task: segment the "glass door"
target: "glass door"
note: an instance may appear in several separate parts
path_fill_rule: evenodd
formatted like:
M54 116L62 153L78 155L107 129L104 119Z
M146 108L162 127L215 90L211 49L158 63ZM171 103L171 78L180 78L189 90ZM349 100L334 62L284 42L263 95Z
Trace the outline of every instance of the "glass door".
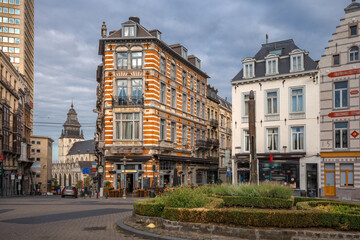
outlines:
M325 170L324 168L325 174L325 195L328 196L334 196L336 195L335 178L335 164L325 164Z

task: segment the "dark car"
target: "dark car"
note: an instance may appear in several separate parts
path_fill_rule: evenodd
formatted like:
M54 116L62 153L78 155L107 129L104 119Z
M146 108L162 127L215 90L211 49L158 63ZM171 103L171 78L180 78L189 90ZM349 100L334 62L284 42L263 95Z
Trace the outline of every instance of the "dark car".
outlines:
M76 188L75 187L67 186L66 185L62 191L61 197L64 198L66 196L71 196L77 198L78 193Z

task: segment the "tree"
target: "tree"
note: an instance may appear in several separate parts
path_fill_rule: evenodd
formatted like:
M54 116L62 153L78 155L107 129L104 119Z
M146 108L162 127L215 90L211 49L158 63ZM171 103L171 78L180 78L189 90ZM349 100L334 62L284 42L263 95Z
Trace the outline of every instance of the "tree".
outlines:
M83 188L82 187L83 182L84 181L80 180L76 183L76 188L79 189Z
M90 176L87 176L84 181L84 187L86 187L86 188L90 186L91 184L91 180Z

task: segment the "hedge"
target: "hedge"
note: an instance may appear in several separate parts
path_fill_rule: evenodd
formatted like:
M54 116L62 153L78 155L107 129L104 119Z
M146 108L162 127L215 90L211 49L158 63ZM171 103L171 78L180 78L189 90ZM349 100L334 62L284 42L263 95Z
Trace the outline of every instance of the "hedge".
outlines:
M174 221L189 222L206 223L210 223L242 226L263 227L296 228L307 228L314 227L331 228L341 230L360 230L360 216L356 215L339 214L335 213L329 213L314 211L284 210L247 209L181 209L164 207L164 218Z
M213 197L209 197L207 198L211 200L211 202L207 204L206 204L204 208L208 209L223 208L225 205L224 200L220 198Z
M296 205L296 209L301 210L314 210L315 207L322 205L322 206L333 205L342 206L346 206L350 207L355 208L352 212L354 213L352 214L360 214L360 204L344 202L336 201L309 201L307 202L298 202ZM321 211L320 209L319 211Z
M319 198L301 197L294 197L294 206L296 206L298 202L304 202L315 201L320 202L327 201L336 202L340 202L336 200L327 199Z
M145 216L160 217L164 216L163 215L164 205L159 201L155 199L150 199L152 200L139 200L134 203L134 212L137 214Z
M222 196L220 197L224 200L225 206L230 207L253 207L258 208L277 209L289 209L293 207L293 199L270 198L262 197L252 197L232 196Z

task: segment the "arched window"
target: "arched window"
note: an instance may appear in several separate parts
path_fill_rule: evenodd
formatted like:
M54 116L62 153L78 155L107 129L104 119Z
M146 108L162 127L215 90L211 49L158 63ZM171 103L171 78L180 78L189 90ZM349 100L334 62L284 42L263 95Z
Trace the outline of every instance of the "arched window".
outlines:
M358 61L359 59L359 48L356 46L354 46L350 48L350 62L354 61Z

